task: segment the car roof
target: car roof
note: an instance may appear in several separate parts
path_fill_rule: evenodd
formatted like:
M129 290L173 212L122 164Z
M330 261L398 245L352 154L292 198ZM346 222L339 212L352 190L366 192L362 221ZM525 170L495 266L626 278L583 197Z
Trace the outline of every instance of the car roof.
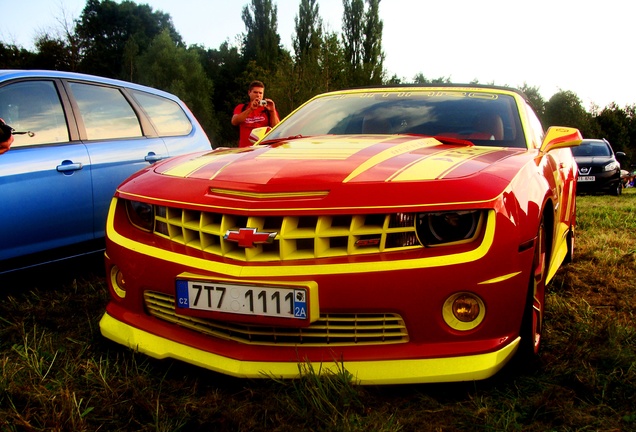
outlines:
M451 83L432 83L416 84L411 83L407 84L399 84L379 85L356 87L348 90L369 89L388 89L392 88L396 89L411 88L418 88L422 89L433 88L438 89L438 88L461 89L476 89L513 92L521 96L525 99L528 99L525 93L518 89L513 87L502 86L482 84Z
M582 140L582 144L585 143L589 143L598 142L607 143L607 140L603 139L584 139Z
M122 80L75 72L71 72L51 70L30 70L8 69L0 69L0 82L23 78L52 78L78 80L89 81L110 85L124 87L154 93L154 94L174 99L175 96L167 92L154 88Z

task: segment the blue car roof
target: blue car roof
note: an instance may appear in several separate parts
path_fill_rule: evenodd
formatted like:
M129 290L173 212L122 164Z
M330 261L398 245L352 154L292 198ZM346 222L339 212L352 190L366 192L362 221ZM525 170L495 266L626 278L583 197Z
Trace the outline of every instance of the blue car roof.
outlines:
M21 78L57 78L62 79L85 80L110 85L124 86L129 88L141 90L172 99L177 99L174 95L152 87L145 86L122 80L107 78L99 76L81 73L51 70L28 70L6 69L0 69L0 82Z

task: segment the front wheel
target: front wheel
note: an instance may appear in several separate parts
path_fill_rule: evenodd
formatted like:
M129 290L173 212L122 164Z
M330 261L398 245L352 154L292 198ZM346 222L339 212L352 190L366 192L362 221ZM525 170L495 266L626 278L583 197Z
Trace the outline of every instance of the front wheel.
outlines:
M547 243L545 227L543 219L540 224L535 243L535 250L525 310L520 333L521 339L521 344L520 348L522 356L536 356L540 350L542 332L543 318L545 307L545 292L547 269Z
M615 196L620 196L622 193L623 185L621 181L619 181L613 190L613 193L611 193Z

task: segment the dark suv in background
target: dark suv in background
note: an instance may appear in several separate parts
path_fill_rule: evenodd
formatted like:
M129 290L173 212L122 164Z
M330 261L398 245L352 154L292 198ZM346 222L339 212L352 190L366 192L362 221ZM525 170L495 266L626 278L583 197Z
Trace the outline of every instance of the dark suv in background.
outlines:
M577 194L596 193L612 194L617 196L621 194L622 190L622 184L620 176L620 164L616 157L622 157L626 154L622 152L614 152L609 142L605 139L584 139L580 145L572 148L572 152L578 165Z

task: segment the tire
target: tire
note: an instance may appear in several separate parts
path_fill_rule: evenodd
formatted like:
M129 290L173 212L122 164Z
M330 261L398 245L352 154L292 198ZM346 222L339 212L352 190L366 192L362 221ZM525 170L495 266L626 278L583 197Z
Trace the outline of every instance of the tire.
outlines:
M575 240L574 225L570 225L570 228L566 238L567 246L567 253L564 260L564 264L568 264L573 262L574 256Z
M520 353L524 358L528 359L536 357L540 349L543 323L543 317L545 309L545 290L546 282L548 257L547 252L547 242L544 221L542 220L539 227L536 240L534 257L531 272L527 298L520 334L521 338Z

